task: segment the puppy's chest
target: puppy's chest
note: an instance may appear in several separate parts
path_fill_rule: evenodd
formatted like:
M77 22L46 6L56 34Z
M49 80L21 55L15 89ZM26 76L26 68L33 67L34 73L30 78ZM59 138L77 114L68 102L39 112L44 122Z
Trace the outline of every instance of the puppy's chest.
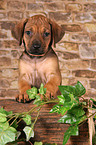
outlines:
M36 66L33 70L33 72L30 72L31 76L32 76L31 79L32 85L37 87L38 89L40 86L42 82L45 86L45 84L47 80L46 81L46 76L44 74L43 69L42 72L40 68L36 68Z
M22 67L20 71L20 72L23 77L23 79L27 80L29 83L30 84L33 86L35 86L39 88L41 84L41 83L45 84L47 80L46 81L46 76L43 70L42 65L41 63L36 64L38 63L28 63L20 62L24 64L20 66Z

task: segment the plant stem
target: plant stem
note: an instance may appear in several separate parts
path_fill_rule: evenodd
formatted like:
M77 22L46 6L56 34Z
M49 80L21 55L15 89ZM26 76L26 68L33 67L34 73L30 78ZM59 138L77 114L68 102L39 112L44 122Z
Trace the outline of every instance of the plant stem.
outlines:
M34 127L34 126L39 116L40 111L42 107L43 106L41 106L38 111L37 115L34 122L32 126L33 129Z
M8 121L9 122L16 116L12 116Z
M58 100L56 99L54 100L49 100L46 102L41 103L39 106L36 106L32 108L32 109L27 112L23 112L23 114L32 114L30 113L34 112L34 110L41 106L46 105L44 104L54 103L58 103Z
M96 110L94 113L89 116L88 117L87 119L95 115L96 114Z
M79 124L78 125L80 126L85 123L86 120L90 118L96 114L96 112L93 113L85 119Z
M27 141L31 144L29 145L34 145L29 141Z
M18 125L19 123L22 119L21 117L17 123Z
M16 116L12 123L9 125L12 126L12 125L16 120L19 116Z

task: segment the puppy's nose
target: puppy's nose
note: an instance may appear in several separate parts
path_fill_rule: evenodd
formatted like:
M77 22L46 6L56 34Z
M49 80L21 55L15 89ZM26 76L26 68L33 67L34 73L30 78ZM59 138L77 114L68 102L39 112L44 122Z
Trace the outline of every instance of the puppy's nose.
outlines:
M33 48L37 49L41 47L41 43L40 42L36 42L34 43L33 44Z

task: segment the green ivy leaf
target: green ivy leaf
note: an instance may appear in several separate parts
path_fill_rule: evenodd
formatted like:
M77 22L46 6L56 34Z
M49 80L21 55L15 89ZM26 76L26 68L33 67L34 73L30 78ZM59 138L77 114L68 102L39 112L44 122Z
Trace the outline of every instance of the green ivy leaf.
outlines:
M43 145L43 143L41 142L35 142L34 145Z
M87 117L86 115L80 117L76 117L76 116L72 114L68 114L68 111L65 115L58 120L59 123L67 123L73 125L73 124L77 124L77 125L84 121Z
M86 106L87 104L87 102L81 102L81 104Z
M41 100L41 99L39 95L36 95L36 98L33 103L34 105L35 103L38 107L40 105L45 101Z
M44 88L44 84L43 86L42 82L39 90L39 93L42 95L46 94L46 88Z
M90 100L92 100L95 105L96 105L96 99L95 101L92 97Z
M0 113L0 116L5 117L7 117L7 115L2 113Z
M96 110L96 100L93 99L93 98L89 99L93 102L92 108L95 108Z
M4 129L0 128L0 144L3 145L4 145L9 142L15 141L16 131L16 130L11 127L6 130L2 130Z
M83 116L85 113L85 112L82 107L83 106L78 105L80 106L75 106L71 108L68 112L70 114L72 114L76 116L77 117Z
M59 89L61 93L64 97L67 97L65 98L68 103L68 99L70 101L69 93L70 95L70 93L73 94L75 93L74 87L72 86L59 86Z
M3 122L1 123L0 124L0 129L1 127L4 131L5 130L9 127L9 123L7 122Z
M76 85L74 86L75 88L75 94L74 95L79 97L85 94L86 92L86 90L82 84L78 81Z
M60 110L61 106L57 104L55 105L54 105L52 109L51 109L49 113L56 113L60 114L61 113Z
M74 105L74 103L72 102L67 102L69 103L64 103L63 107L60 108L61 113L62 115L67 111L71 109Z
M36 104L38 106L42 104L44 102L40 100L35 100L33 104Z
M71 114L67 114L65 115L58 120L59 123L64 123L73 124L77 121L76 117Z
M0 112L1 113L7 115L11 115L12 113L12 111L9 111L9 112L4 109L1 107Z
M59 105L64 105L65 99L63 95L58 95L60 96L57 96L59 100Z
M18 139L21 134L21 133L22 132L18 131L17 130L15 139Z
M26 141L27 141L32 137L34 137L34 132L32 128L28 126L27 126L22 130L25 132L26 136Z
M67 108L66 110L65 106L61 106L60 109L61 116L62 114L63 116L65 112L66 114Z
M29 125L31 124L31 116L27 114L24 118L23 116L23 120L27 123L25 124Z
M26 92L28 95L30 99L35 99L38 92L38 91L36 87L32 87L32 88L26 91Z
M0 123L7 121L6 114L0 113Z
M79 135L78 126L70 126L66 132L65 132L63 141L63 145L65 145L70 137L70 136L74 135L72 136L77 135L75 136Z
M51 109L49 113L56 113L60 114L61 112L62 115L67 111L72 108L73 104L74 103L68 102L70 103L64 103L64 106L62 106L58 104L54 105L52 109Z
M86 120L87 116L85 115L83 116L82 116L78 118L77 119L76 124L78 125L85 120Z
M85 94L86 90L82 84L78 81L76 85L74 86L59 86L59 87L61 94L68 97L69 94L73 94L74 96L78 96L79 97Z
M72 108L74 104L72 103L74 102L67 102L69 103L64 103L64 107L66 108L66 112L67 111Z
M14 127L10 127L9 130L15 133L17 133L17 131Z

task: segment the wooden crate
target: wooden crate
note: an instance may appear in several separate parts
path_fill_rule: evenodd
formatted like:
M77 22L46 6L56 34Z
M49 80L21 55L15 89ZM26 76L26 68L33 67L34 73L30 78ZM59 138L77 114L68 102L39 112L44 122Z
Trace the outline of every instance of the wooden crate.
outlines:
M66 130L67 130L69 125L65 124L63 124L57 123L57 121L60 117L61 116L56 113L54 113L50 114L49 112L53 105L54 104L47 104L46 106L45 104L41 110L40 115L36 124L35 125L35 137L31 139L33 141L31 142L37 141L41 141L45 143L45 142L50 143L57 143L58 145L62 145L63 139L64 134ZM34 106L33 103L33 102L22 104L24 103L19 103L14 100L0 100L0 106L3 107L4 107L4 109L8 111L19 112L24 112L29 110ZM71 136L66 145L89 145L88 130L88 126L87 122L80 126L79 132L79 136ZM35 116L35 114L32 114L32 116ZM21 125L22 127L22 124Z

